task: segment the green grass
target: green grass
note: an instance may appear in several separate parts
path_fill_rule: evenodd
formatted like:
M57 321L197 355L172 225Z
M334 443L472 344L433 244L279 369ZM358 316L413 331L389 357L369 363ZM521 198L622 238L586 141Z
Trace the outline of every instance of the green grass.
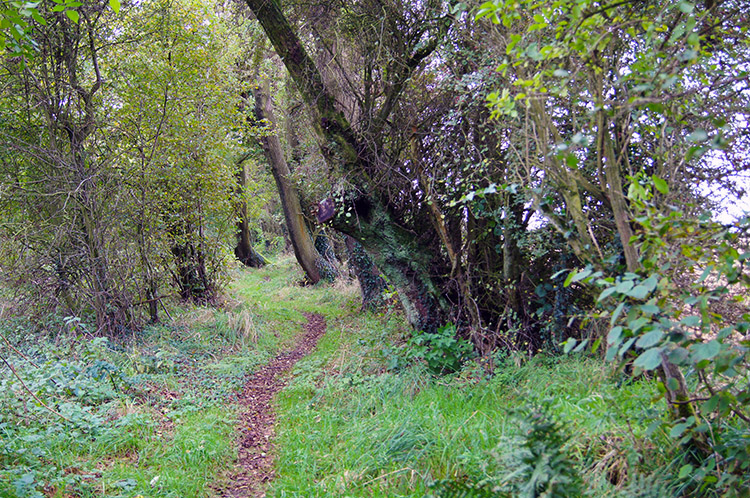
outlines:
M435 377L407 352L408 329L394 309L380 314L361 313L357 288L341 284L298 287L303 275L287 257L261 270L237 270L231 292L238 299L225 310L186 308L175 314L175 322L146 329L127 342L108 345L79 338L39 344L23 340L24 326L5 333L41 365L35 369L13 354L8 357L31 388L73 421L68 424L30 401L10 377L0 377L0 497L195 497L210 496L228 474L236 455L233 445L235 409L232 399L248 374L295 341L305 323L304 312L323 313L329 327L315 351L298 363L277 400L277 479L269 485L268 497L425 497L434 481L480 482L507 488L512 482L529 415L522 410L544 405L563 424L564 452L583 479L588 496L635 496L631 490L655 487L638 476L653 473L674 459L674 449L660 432L649 433L649 425L665 413L652 380L626 382L598 360L582 356L526 358L512 355L495 358L494 375L487 375L482 365L472 361L454 376ZM664 496L658 491L638 496Z
M46 341L27 334L28 324L19 323L4 327L3 334L40 366L33 367L17 354L3 350L3 356L12 363L31 390L71 421L67 422L34 403L6 367L0 380L0 497L80 496L85 497L209 497L237 456L233 443L236 408L232 401L248 374L269 360L275 352L292 344L306 322L302 312L323 309L332 316L341 310L345 300L336 290L294 287L298 274L287 257L278 264L259 271L238 269L226 310L186 307L172 312L175 321L148 328L124 340L112 342L85 339L83 324L62 338L51 330Z
M428 485L436 480L447 479L500 483L513 469L513 455L518 449L520 418L515 415L520 408L546 402L558 419L564 422L569 441L566 450L586 480L592 496L614 496L616 489L605 480L606 470L646 468L640 462L645 458L663 461L654 445L643 439L651 418L663 413L663 406L651 402L657 393L652 382L642 381L619 387L611 371L597 360L583 357L555 358L540 357L517 364L518 358L509 357L497 365L495 375L488 378L477 364L471 364L456 376L439 378L430 377L421 364L387 370L404 330L397 321L384 321L381 316L350 316L333 322L327 335L320 341L318 351L298 363L291 384L279 396L278 479L271 484L269 496L286 497L342 496L361 497L422 497L429 493Z

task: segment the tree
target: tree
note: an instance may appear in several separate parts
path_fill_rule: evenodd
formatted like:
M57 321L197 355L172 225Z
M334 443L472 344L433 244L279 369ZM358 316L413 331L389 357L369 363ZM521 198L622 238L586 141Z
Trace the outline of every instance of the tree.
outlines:
M122 136L126 137L125 152L131 159L138 179L130 186L139 192L132 216L149 234L152 245L148 251L140 251L160 260L161 274L170 275L182 298L201 303L213 301L224 284L223 267L226 256L224 245L234 223L235 157L239 155L238 104L238 84L232 67L238 51L230 30L215 11L196 3L160 3L156 2L137 12L131 27L150 45L158 50L137 53L123 52L117 63L120 107L116 115Z
M265 121L271 129L260 138L268 162L275 180L284 213L285 220L296 258L309 280L313 283L318 283L321 279L322 259L315 246L306 224L299 195L296 188L291 181L291 171L287 164L279 138L274 130L277 129L267 79L263 79L253 92L255 99L255 113L259 121Z
M53 300L64 303L70 313L78 313L85 301L91 301L97 328L111 332L131 323L128 291L112 276L111 267L116 257L111 244L117 233L105 220L118 201L120 173L107 167L112 158L105 145L99 113L103 83L100 60L106 51L101 45L101 38L108 35L106 3L94 2L84 6L44 4L26 28L37 49L32 58L6 58L4 67L10 86L5 88L5 97L13 124L4 127L3 147L12 154L5 156L6 185L12 186L14 207L22 220L27 217L35 226L16 225L16 235L26 239L32 266L26 277L19 275L29 285L34 278L40 279Z
M332 221L334 227L360 241L373 255L377 264L397 289L410 323L418 328L434 329L441 316L440 292L430 276L428 269L429 255L423 252L413 234L398 224L382 198L368 194L368 174L377 168L379 143L383 140L384 127L409 78L417 67L433 52L448 20L442 17L412 33L399 60L394 62L390 91L378 111L370 107L364 121L370 120L375 129L368 132L373 139L368 141L362 132L358 135L345 115L337 106L337 98L308 54L298 36L276 2L263 2L251 0L247 3L259 21L285 65L312 114L312 125L319 140L321 151L331 167L347 177L354 187L346 190L338 199L336 215ZM420 42L423 36L428 36L428 43ZM427 7L432 13L436 7L431 4ZM372 107L372 101L362 102Z
M720 300L730 292L724 282L740 283L735 257L740 249L736 235L746 230L743 220L733 234L694 215L713 204L694 185L711 177L712 183L732 187L730 179L738 172L733 161L745 135L738 123L747 121L747 29L740 21L739 3L704 4L664 1L642 5L629 2L589 5L571 1L546 4L523 2L485 2L479 12L506 31L508 61L499 66L512 84L488 97L498 114L514 119L524 132L515 142L518 160L524 166L527 184L541 176L533 195L536 206L565 238L580 260L598 266L570 275L566 284L591 278L605 287L598 300L615 294L620 300L612 312L608 359L635 357L634 366L647 370L659 369L670 412L680 434L696 424L699 397L692 395L680 365L698 370L706 392L715 400L703 409L712 413L722 394L709 382L704 371L723 350L722 360L718 360L713 374L722 376L729 361L738 366L744 354L723 341L733 334L737 341L747 325L711 321L707 295ZM697 453L708 459L718 450L699 429L684 438ZM545 202L542 193L549 186L561 193L565 210ZM701 250L688 239L698 223L706 233ZM702 315L689 320L679 318L699 302ZM717 291L701 283L710 276L719 283ZM728 411L746 423L748 417L734 407ZM698 331L685 331L687 323L701 324ZM713 324L717 340L704 336ZM703 264L703 277L695 274ZM724 385L732 391L733 380Z
M244 154L237 162L237 195L240 200L237 202L238 217L236 233L237 240L234 251L235 255L244 265L255 268L259 268L267 264L267 260L253 248L255 238L251 231L248 204L246 197L246 191L250 185L249 174L247 164L248 154Z
M147 304L151 321L158 320L158 307L172 275L183 296L202 301L211 300L222 286L226 236L233 222L232 212L233 160L237 144L232 107L236 93L232 79L216 77L232 64L233 45L219 18L209 9L191 14L196 5L153 2L130 5L115 18L104 3L43 3L28 24L27 36L39 49L31 55L3 58L2 110L0 114L0 158L6 215L1 226L8 237L4 255L5 277L36 306L57 308L62 313L88 318L90 312L100 332L119 333L139 325L138 306Z

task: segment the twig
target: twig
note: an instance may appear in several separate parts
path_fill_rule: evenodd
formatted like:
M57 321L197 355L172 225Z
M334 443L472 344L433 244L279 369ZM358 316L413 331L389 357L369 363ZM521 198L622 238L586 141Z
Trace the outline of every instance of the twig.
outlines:
M32 365L37 368L39 368L39 366L25 355L14 347L7 339L4 335L0 334L0 336L5 342L8 347L13 351Z
M670 404L677 405L688 404L699 401L706 401L710 399L710 397L695 397L697 398L693 398L686 400L676 401L678 400L670 401L669 402Z
M407 467L385 474L381 475L366 482L361 485L365 486L383 478L387 477L391 475L410 470L414 470L412 468Z
M161 305L165 313L170 320L170 321L174 321L174 319L170 314L168 310L165 305L161 299L158 300L158 301Z
M177 293L172 293L170 294L163 295L161 296L157 296L153 298L140 301L132 304L132 306L138 306L154 302L155 301L160 301L165 298L172 297L174 297L178 295Z
M39 403L46 409L52 413L58 416L68 422L72 424L72 421L52 408L47 405L32 392L24 382L15 369L5 358L0 356L0 358L8 367L19 381L25 390Z

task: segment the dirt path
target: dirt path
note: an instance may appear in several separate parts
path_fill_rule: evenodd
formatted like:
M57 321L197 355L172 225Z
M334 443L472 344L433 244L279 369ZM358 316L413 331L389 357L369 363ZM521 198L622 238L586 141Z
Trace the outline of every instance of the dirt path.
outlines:
M278 354L274 359L251 376L245 385L238 403L244 407L239 422L239 456L235 472L230 478L228 486L220 492L220 496L227 498L265 497L265 484L274 477L274 461L273 442L275 418L271 405L275 394L286 385L282 375L291 369L297 361L311 352L315 347L318 340L326 331L326 323L323 315L306 313L307 322L304 327L304 333L292 349Z

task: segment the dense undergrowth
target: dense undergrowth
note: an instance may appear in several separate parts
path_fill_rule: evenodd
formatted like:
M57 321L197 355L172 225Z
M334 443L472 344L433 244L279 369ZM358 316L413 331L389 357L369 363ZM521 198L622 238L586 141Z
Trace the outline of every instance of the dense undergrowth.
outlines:
M529 361L515 356L498 357L494 375L487 376L483 367L472 362L454 376L432 377L423 365L401 365L392 358L400 353L391 346L403 332L397 320L383 322L379 317L371 316L336 322L320 342L318 351L298 364L292 384L279 398L279 479L272 484L273 496L344 496L421 497L436 492L429 486L439 480L476 483L494 492L490 496L543 496L522 490L532 479L553 480L574 468L576 479L584 481L587 496L666 496L665 483L643 479L676 458L664 434L649 433L650 423L664 412L660 401L655 403L656 389L650 381L625 382L597 359L537 357ZM550 458L550 468L524 468L524 457L535 443L550 446L542 449L540 459ZM559 492L548 496L567 496Z
M565 357L498 355L490 361L468 360L452 375L436 375L436 359L424 354L440 337L421 342L411 337L401 316L391 308L378 313L360 313L357 289L352 285L297 286L301 275L288 260L262 270L240 271L232 292L239 301L223 310L184 309L171 321L122 340L95 339L77 319L46 327L46 341L31 333L30 323L4 321L2 355L6 360L0 382L0 497L195 497L215 495L237 456L233 447L235 407L232 400L247 374L294 340L305 320L301 312L324 313L329 326L316 351L296 364L289 386L278 395L277 478L269 487L268 496L286 497L563 496L623 497L680 496L695 488L682 451L662 427L665 408L652 378L629 379L597 358L575 355ZM445 342L464 359L465 347ZM9 370L11 364L24 384Z
M671 434L665 420L666 406L655 377L641 376L635 379L599 358L580 354L529 358L520 354L499 354L489 362L472 359L452 375L435 375L436 370L449 370L465 352L463 346L432 333L429 338L412 337L400 317L391 309L379 314L347 314L329 321L329 333L319 341L317 352L298 362L290 385L278 398L278 479L271 483L269 497L468 497L472 496L515 497L621 497L726 496L726 490L712 491L692 469L690 457ZM435 355L438 343L445 350ZM738 437L737 445L748 440Z

